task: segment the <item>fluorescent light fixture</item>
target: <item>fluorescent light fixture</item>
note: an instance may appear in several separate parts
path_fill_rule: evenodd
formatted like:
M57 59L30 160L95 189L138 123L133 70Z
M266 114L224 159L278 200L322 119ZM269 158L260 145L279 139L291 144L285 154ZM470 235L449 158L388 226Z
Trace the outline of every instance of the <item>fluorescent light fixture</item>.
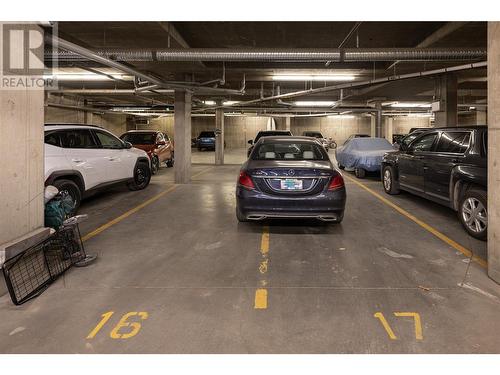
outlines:
M320 75L310 74L312 75L273 75L272 78L275 81L351 81L355 79L355 76L351 75L342 74Z
M475 110L476 110L476 107L472 106L468 108L470 109L468 110L472 110L470 111Z
M207 100L202 102L206 105L212 106L217 104L216 103L216 102L212 100Z
M394 108L431 108L431 104L430 103L412 102L397 102L390 105L390 106Z
M351 119L356 117L353 115L345 115L339 114L341 115L331 115L327 116L328 118L343 119Z
M236 104L240 102L238 101L224 101L223 104L224 105L230 106Z
M90 73L59 73L51 75L45 75L42 77L46 80L70 81L108 81L112 80L112 79L103 75ZM132 80L131 76L122 74L109 74L114 78L122 80Z
M334 101L295 101L294 104L295 106L304 107L331 107L335 105L337 103Z

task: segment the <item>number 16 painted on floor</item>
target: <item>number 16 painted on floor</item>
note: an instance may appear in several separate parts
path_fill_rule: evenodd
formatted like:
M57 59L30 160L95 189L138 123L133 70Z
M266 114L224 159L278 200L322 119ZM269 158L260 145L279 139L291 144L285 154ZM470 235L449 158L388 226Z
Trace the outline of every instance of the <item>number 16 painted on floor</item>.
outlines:
M134 336L140 331L141 327L141 322L129 322L128 319L134 316L137 316L141 318L141 320L145 320L149 317L147 312L129 312L124 314L120 320L115 326L110 333L110 337L114 339L126 339L130 338ZM102 314L102 319L90 333L87 337L87 339L93 339L104 326L112 316L115 312L111 311ZM121 330L126 327L131 327L130 331L125 333L120 333L120 329Z

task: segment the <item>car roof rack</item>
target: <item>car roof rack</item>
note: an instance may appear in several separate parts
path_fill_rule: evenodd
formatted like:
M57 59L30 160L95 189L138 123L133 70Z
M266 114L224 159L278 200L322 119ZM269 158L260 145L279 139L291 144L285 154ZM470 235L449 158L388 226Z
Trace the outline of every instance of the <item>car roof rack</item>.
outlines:
M97 125L91 124L73 123L61 123L57 122L59 123L45 123L44 126L78 126L93 127L97 128L104 129L103 127Z

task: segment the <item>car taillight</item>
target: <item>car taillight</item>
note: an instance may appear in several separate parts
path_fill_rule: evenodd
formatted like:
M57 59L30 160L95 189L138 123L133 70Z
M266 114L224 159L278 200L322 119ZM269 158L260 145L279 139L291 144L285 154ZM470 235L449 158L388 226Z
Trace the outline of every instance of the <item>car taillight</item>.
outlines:
M238 183L243 186L247 188L254 189L255 187L253 182L251 178L245 171L241 171L239 177Z
M335 190L340 188L344 186L344 181L343 177L339 174L338 174L333 177L332 178L328 187L328 190Z

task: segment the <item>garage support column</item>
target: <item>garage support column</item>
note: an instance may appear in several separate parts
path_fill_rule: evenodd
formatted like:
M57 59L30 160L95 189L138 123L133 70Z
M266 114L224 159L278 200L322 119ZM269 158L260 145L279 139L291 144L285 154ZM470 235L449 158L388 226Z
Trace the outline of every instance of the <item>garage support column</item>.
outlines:
M41 61L43 61L43 30L33 25L11 25L0 23L0 78L0 146L0 154L2 162L0 170L0 245L13 240L44 226L44 85L33 85L33 82L39 82L40 76L30 75L28 65L23 56L27 56L23 41L29 35L29 42L41 46ZM9 75L8 68L25 69L21 74ZM31 85L24 84L6 83L10 78L14 81L31 82ZM30 55L29 64L33 63L34 57ZM4 40L10 40L10 44L3 44ZM3 288L0 284L0 296ZM10 25L16 29L9 30ZM10 66L3 66L4 62Z
M370 135L371 137L375 137L376 135L376 114L374 114L372 113L370 117Z
M393 135L393 118L391 117L387 117L384 119L385 125L385 138L391 143L393 143L392 139Z
M376 105L377 112L376 113L375 132L375 136L378 137L383 137L382 111L381 103L379 101Z
M500 104L500 22L488 22L488 70L487 74L488 90L488 187L488 240L487 244L488 250L488 275L499 284L500 282L500 146Z
M291 129L291 117L289 116L288 115L285 119L285 130L290 131Z
M435 113L435 127L442 127L449 126L447 127L457 126L458 122L458 113L457 100L458 82L456 74L449 73L440 77L438 86L440 101L440 110Z
M215 112L215 126L216 132L215 155L215 165L224 165L224 108L218 108Z
M174 134L175 138L174 142L175 156L174 172L175 176L175 183L180 184L185 184L190 183L191 179L191 97L192 93L184 90L175 90L174 113Z

